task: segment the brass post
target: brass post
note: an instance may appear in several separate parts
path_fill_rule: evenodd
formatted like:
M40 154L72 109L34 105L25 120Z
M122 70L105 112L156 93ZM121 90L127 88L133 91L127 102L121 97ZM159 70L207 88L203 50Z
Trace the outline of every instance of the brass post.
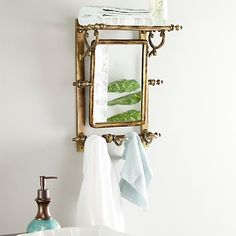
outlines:
M145 79L145 85L143 85L147 88L143 90L146 91L146 94L144 95L145 99L145 101L141 101L145 103L145 106L143 107L146 107L145 112L144 110L145 114L145 122L144 124L140 126L140 130L141 134L145 131L143 130L148 130L148 106L149 98L148 100L149 93L148 78L147 80L148 74L148 63L145 68L146 72L145 71L146 76L147 77L142 79ZM147 32L143 31L139 31L139 39L143 40L147 40Z
M80 60L79 55L83 55L84 51L84 31L77 30L78 26L78 20L76 20L75 23L75 48L76 76L76 82L80 81L84 81L84 60ZM82 134L80 133L85 133L85 88L80 88L76 87L76 114L76 137L77 137ZM83 151L84 147L81 143L77 142L77 151Z

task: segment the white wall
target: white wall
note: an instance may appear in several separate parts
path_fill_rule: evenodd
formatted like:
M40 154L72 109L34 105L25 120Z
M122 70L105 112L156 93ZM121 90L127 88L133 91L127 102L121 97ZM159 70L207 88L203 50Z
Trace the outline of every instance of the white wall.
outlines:
M200 236L232 236L236 234L236 180L235 121L236 117L235 68L236 37L234 23L236 19L235 12L235 0L196 0L169 1L169 22L184 24L183 32L172 32L168 34L166 46L159 51L159 57L150 59L150 75L164 79L165 85L161 88L152 88L150 94L150 130L158 130L162 132L163 137L152 145L148 150L155 175L149 190L151 207L146 213L125 201L125 212L127 220L127 231L134 236ZM126 0L115 1L69 0L0 0L0 234L22 232L36 213L35 197L39 175L57 175L59 179L49 185L53 199L51 209L53 216L59 220L63 226L73 225L75 203L81 182L82 155L76 153L75 146L71 140L75 133L75 103L74 90L71 85L74 79L74 20L80 7L87 4L99 4L139 8L148 6L148 1ZM112 154L122 150L112 145Z

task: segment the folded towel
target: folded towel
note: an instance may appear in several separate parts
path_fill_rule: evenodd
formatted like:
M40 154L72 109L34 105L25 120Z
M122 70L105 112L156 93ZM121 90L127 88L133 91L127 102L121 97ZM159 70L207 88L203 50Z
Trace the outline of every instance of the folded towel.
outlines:
M135 9L117 8L93 6L86 6L82 8L81 8L79 12L79 16L78 19L80 24L83 25L94 24L119 25L142 26L162 25L166 23L166 19L161 17L162 16L157 17L155 14L155 18L152 11L149 11L141 9Z
M157 25L162 25L164 24L164 20L160 20L157 22L152 18L151 17L147 18L139 18L129 17L131 18L123 17L105 17L107 18L96 16L82 16L80 17L79 18L79 23L82 25L97 24L116 25L138 26L151 26L156 24Z
M105 139L101 137L96 135L92 135L86 139L85 146L84 154L83 175L83 179L79 196L77 210L77 226L88 226L103 225L117 231L124 232L125 230L123 213L121 204L121 200L120 191L117 179L113 170L110 158L108 153L107 146Z
M149 17L153 14L151 13L153 12L142 9L134 9L120 8L116 8L101 6L85 6L80 9L79 14L81 16L93 15L94 16L102 16L100 17L107 16L120 16L118 15L127 16L140 16Z
M132 131L126 134L127 139L125 142L125 149L123 153L122 157L125 161L123 169L121 173L121 177L120 184L121 195L126 199L130 201L144 209L148 208L148 201L147 188L149 184L152 177L152 171L148 161L147 153L144 149L143 145L140 138L138 134Z

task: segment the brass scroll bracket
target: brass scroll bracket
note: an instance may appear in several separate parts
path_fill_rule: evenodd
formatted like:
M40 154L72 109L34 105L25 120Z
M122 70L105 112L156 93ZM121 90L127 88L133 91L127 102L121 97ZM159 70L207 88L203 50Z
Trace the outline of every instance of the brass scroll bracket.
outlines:
M152 143L153 139L158 138L156 137L161 137L161 134L156 132L154 133L151 132L147 130L145 130L140 134L139 135L144 146L147 146ZM127 138L125 135L106 134L102 135L102 137L107 141L105 142L110 143L114 142L117 146L121 146ZM77 142L77 143L79 147L79 151L84 151L84 147L85 141L87 137L84 133L80 133L77 137L72 139L72 141Z
M166 36L165 31L169 31L168 32L176 30L177 31L181 30L183 27L179 25L172 25L174 24L170 25L168 29L163 28L165 29L156 30L161 34L159 34L161 38L161 41L156 47L152 40L154 37L154 33L157 31L153 30L155 31L150 31L148 36L148 40L149 44L150 45L152 49L149 53L149 57L153 55L154 56L158 55L157 54L157 50L161 48L165 43L165 38Z
M152 55L155 56L157 55L157 50L161 48L164 45L165 41L165 31L164 29L159 31L160 32L161 42L156 47L152 41L153 37L154 39L154 33L152 33L156 31L150 32L149 33L148 38L149 44L152 48L153 49L149 52L148 56L151 57Z
M157 79L158 80L152 79L150 80L148 80L148 84L153 86L158 85L159 85L163 84L163 80Z
M73 86L75 86L79 88L83 88L92 86L94 84L92 82L83 80L78 80L75 82L73 82Z
M98 30L94 30L94 34L95 38L92 42L91 40L91 44L89 44L88 39L89 35L88 30L85 30L84 37L84 43L87 49L84 53L79 55L79 60L81 61L85 60L84 59L87 55L92 56L90 55L94 52L97 45L99 41L99 32Z

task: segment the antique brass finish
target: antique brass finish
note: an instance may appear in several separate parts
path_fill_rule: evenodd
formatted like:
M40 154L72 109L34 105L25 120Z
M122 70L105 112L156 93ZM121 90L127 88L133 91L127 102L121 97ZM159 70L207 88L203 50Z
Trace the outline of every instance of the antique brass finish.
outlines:
M87 49L85 53L82 55L80 55L80 60L83 60L84 57L91 54L99 40L99 37L98 30L123 30L134 31L145 32L149 32L148 40L151 47L152 47L152 51L148 53L150 58L151 55L156 56L157 54L157 50L163 46L165 42L165 31L166 31L170 32L175 30L178 31L182 29L183 27L179 25L172 25L174 24L163 26L135 26L115 25L96 24L92 25L85 25L85 26L77 24L77 30L80 32L85 32L85 38L84 40L86 44ZM152 41L152 38L154 38L154 32L158 32L160 33L161 41L159 45L155 46ZM94 35L97 39L93 41L92 42L90 46L87 42L88 32L90 30L94 30Z
M104 24L99 24L89 25L85 25L85 26L77 24L77 27L78 31L83 32L83 31L94 30L102 30L106 29L106 25ZM77 20L76 20L77 22L79 21Z
M90 121L94 120L91 112L92 108L93 94L93 81L85 81L84 64L84 58L89 55L91 55L91 65L94 66L95 60L95 50L98 43L105 43L104 41L111 42L112 40L103 40L99 39L99 30L113 30L136 31L140 34L138 40L129 39L131 40L123 40L123 44L129 44L135 41L143 42L145 46L144 60L143 71L143 79L144 81L143 86L142 111L143 121L138 123L135 121L136 125L140 125L140 133L139 135L144 146L147 146L152 143L153 139L162 136L158 133L153 133L148 130L148 98L149 100L148 91L148 85L159 85L164 82L161 80L147 80L147 57L153 55L157 55L157 50L161 48L164 45L166 37L166 32L174 31L174 30L178 31L182 29L182 26L176 25L154 26L140 26L108 25L103 24L85 25L86 26L79 25L78 21L76 18L75 27L75 45L76 79L73 85L75 86L76 94L76 138L73 138L77 145L77 151L83 151L86 138L85 131L85 87L90 87L90 95L89 99L90 113ZM125 135L104 134L103 136L108 143L114 142L118 146L122 145L126 139ZM110 123L109 127L126 126L133 126L132 122L123 123ZM155 45L153 41L155 31L160 34L161 40L159 44ZM89 43L88 41L89 31L93 31L94 39ZM94 72L91 68L91 78L94 78ZM100 122L96 127L105 127ZM146 50L150 46L151 51ZM115 41L122 41L120 40L112 39Z
M86 37L88 36L87 31L92 30L94 30L94 35L96 36L96 40L92 42L92 45L86 45L88 49L85 53L85 54L80 56L81 60L87 55L91 53L98 42L98 30L123 30L134 31L145 32L149 32L148 40L151 47L152 47L152 51L148 53L150 58L151 55L156 56L157 54L157 50L161 48L164 45L165 41L165 31L166 31L170 32L175 30L178 31L182 29L183 27L179 25L174 25L174 24L162 26L136 26L116 25L109 25L101 24L87 25L83 26L78 24L76 29L80 32L86 32L85 35L85 42L87 41ZM161 41L159 45L155 46L152 41L154 37L154 32L158 32L160 33Z
M183 29L183 26L177 25L175 25L171 24L170 27L171 28L166 30L168 31L171 32L169 31L174 31L174 30L178 31Z
M161 134L156 132L154 133L151 132L147 130L144 130L144 132L139 134L139 135L144 146L147 146L152 143L153 139L159 137L161 137ZM100 135L107 141L105 142L110 143L114 142L117 146L121 146L127 138L125 135L106 134L102 134L104 135ZM80 133L78 137L71 139L74 141L80 146L80 151L83 151L84 149L85 139L86 141L87 136L86 136L82 133Z
M160 33L161 41L159 45L155 46L152 41L152 38L154 38L154 34L153 32L149 32L149 34L148 38L149 44L152 48L152 50L153 51L149 52L149 58L151 55L156 56L157 54L157 50L163 46L165 42L165 30L161 30Z
M161 137L161 134L156 132L154 133L147 131L149 130L144 130L142 134L140 136L141 140L145 147L146 146L147 146L152 143L153 139L159 137Z
M80 80L79 81L73 82L73 86L75 86L79 88L83 88L92 86L92 82L88 81L83 80L85 81Z
M145 111L147 110L147 52L148 54L147 45L147 40L143 40L139 39L141 40L99 40L99 44L112 45L120 44L127 45L143 45L142 54L142 90L141 109L142 113L141 114L141 120L139 121L116 122L108 123L109 122L99 123L95 123L93 114L94 112L94 86L90 86L89 105L89 123L91 127L95 128L116 127L137 126L139 126L145 123L147 118L147 115ZM96 57L95 52L93 52L91 58L90 74L91 76L91 83L94 84L95 70L95 63Z
M87 137L88 136L83 135L85 134L81 132L82 133L79 133L77 137L72 139L72 141L77 143L77 151L84 151L84 147L85 141Z
M182 29L183 27L179 25L172 25L174 24L163 26L135 26L117 25L111 25L101 24L85 25L85 26L77 24L77 30L81 32L83 31L94 30L118 30L137 31L148 31L146 32L154 31L158 31L165 30L169 32L172 31L176 30L177 31Z
M76 91L76 136L79 137L81 133L85 133L85 88L81 88L75 87ZM83 54L84 52L84 36L85 32L78 32L76 29L75 34L75 59L76 67L75 65L76 71L76 83L83 83L84 79L84 61L79 60L79 55ZM77 151L83 151L83 144L82 146L80 142L77 142ZM76 19L75 26L77 29L78 24L77 20Z
M145 83L146 88L145 91L145 101L146 105L145 114L146 118L144 124L143 123L140 127L140 130L141 134L142 134L144 130L148 130L148 118L149 120L148 113L148 109L149 109L147 104L148 104L149 93L147 83ZM145 31L139 31L139 39L142 40L146 40L147 42L147 32ZM144 73L148 74L147 73L148 64L147 63L145 70L147 71Z
M148 80L148 84L153 86L158 85L159 85L163 84L163 80L157 79L158 80L153 79L152 80Z
M87 30L85 31L84 32L84 44L87 48L87 49L83 54L79 54L79 60L82 61L87 55L92 56L90 55L94 52L95 48L99 41L99 34L98 30L94 30L95 41L94 39L91 43L91 46L88 42L87 39L89 36L89 34Z
M101 136L104 138L105 138L107 143L111 143L113 141L117 146L121 146L126 139L127 139L125 135L118 135L106 134Z

